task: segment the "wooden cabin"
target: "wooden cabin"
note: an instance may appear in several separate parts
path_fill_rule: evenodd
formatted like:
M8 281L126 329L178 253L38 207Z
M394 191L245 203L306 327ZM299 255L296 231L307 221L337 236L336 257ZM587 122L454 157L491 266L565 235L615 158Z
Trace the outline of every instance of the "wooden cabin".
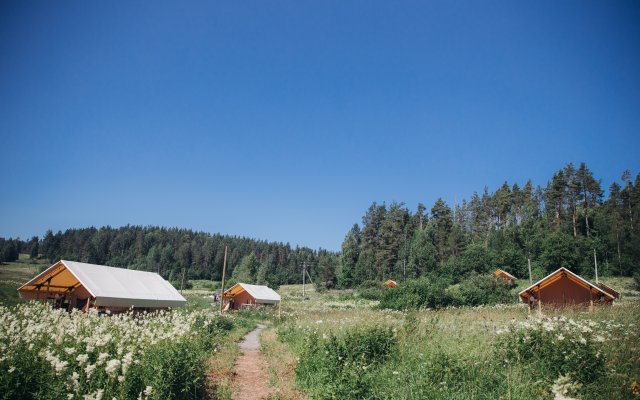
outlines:
M615 300L615 297L581 277L567 269L562 267L520 292L519 297L525 303L529 304L530 308L548 305L555 307L575 306L578 305L610 304Z
M227 304L224 309L225 311L234 310L239 310L244 308L253 307L260 305L279 305L281 300L280 295L272 289L266 286L241 283L237 283L229 289L224 292L223 297L223 301L227 301Z
M168 308L181 307L185 305L186 301L171 284L156 273L62 260L48 268L18 289L20 297L28 299L35 299L50 302L58 308L87 310L93 308L109 313L114 313L126 311L130 309L145 310L149 311Z
M620 293L616 290L605 284L601 282L597 284L599 288L603 290L615 298L616 300L620 298Z
M512 275L505 271L501 269L497 269L494 273L495 276L500 277L506 280L511 283L515 284L517 279L516 277Z

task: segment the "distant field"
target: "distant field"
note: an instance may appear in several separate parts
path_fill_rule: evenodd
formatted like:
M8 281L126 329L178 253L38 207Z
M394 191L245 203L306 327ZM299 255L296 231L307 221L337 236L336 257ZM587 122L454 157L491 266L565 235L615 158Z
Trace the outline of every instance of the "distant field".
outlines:
M22 301L19 297L16 289L38 274L46 265L38 262L35 262L24 257L21 257L21 260L17 262L7 263L0 264L0 304L7 305L12 305Z

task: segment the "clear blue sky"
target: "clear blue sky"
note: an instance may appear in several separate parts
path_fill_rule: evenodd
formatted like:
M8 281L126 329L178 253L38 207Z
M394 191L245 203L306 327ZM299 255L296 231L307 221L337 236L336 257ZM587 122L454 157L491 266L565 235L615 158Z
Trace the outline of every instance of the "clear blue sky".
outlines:
M542 184L568 162L585 162L606 187L626 169L640 171L640 4L636 1L339 1L208 1L192 2L160 1L0 2L0 236L25 238L72 227L133 224L183 227L338 250L348 228L360 219L371 202L404 201L412 210L419 201L430 207L438 196L452 204L488 186L493 192L503 181Z

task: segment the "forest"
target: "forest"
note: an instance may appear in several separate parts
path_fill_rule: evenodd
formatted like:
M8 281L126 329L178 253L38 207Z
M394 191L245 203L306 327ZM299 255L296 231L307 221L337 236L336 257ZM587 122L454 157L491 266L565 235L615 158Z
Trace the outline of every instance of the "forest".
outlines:
M221 279L225 247L228 246L228 261L227 278L268 284L276 287L280 284L296 283L301 280L302 265L315 266L336 263L336 255L325 250L313 250L303 247L292 248L289 244L262 241L241 237L192 231L187 229L133 226L126 226L118 228L111 227L71 229L55 233L48 231L43 238L34 237L27 241L0 238L0 261L17 261L19 253L30 254L32 258L40 257L53 262L62 259L156 272L170 281L179 281L184 272L186 279L208 279L217 281Z
M342 245L337 280L341 287L352 287L369 280L397 279L401 280L429 276L447 277L454 284L473 274L481 274L501 268L520 278L528 278L528 266L530 262L534 280L563 266L587 277L593 276L595 261L599 264L599 274L629 276L640 271L640 174L632 181L631 173L625 170L620 181L610 184L606 200L601 183L583 162L577 167L570 163L555 173L545 187L534 186L530 180L523 185L505 183L491 194L486 187L481 194L473 193L472 197L452 207L439 198L429 211L423 204L418 204L415 212L411 212L403 203L379 204L373 203L366 212L361 225L355 224L347 234Z
M182 273L189 279L221 279L225 245L229 248L228 272L233 279L274 286L301 282L303 264L316 284L323 287L356 287L366 282L393 279L400 281L429 276L445 277L455 283L475 274L482 274L501 267L519 278L528 278L529 262L535 279L562 266L588 277L594 275L594 257L602 275L631 276L640 272L640 173L633 179L629 170L623 173L619 182L610 183L606 198L602 183L583 162L578 167L568 164L554 174L544 187L534 186L530 180L522 185L505 183L492 193L486 188L452 207L440 198L429 208L420 203L413 212L403 203L373 203L366 211L361 224L355 224L346 234L339 253L253 239L174 228L132 226L75 228L25 240L0 238L0 262L16 260L21 252L52 261L62 259L154 271L171 281L179 280Z

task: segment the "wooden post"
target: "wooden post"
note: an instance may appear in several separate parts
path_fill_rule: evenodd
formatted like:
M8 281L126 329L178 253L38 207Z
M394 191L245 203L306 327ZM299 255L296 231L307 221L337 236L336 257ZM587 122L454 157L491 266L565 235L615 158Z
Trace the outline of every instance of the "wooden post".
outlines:
M221 286L220 301L220 312L222 313L224 305L224 293L225 275L226 271L227 257L228 248L229 247L225 246L224 260L223 265L223 269Z
M596 285L600 284L599 283L598 274L598 269L596 251L594 247L593 251L594 257L595 273L595 277Z
M540 317L542 316L542 312L541 305L542 307L541 290L539 286L538 287L538 308L537 306L538 316Z

